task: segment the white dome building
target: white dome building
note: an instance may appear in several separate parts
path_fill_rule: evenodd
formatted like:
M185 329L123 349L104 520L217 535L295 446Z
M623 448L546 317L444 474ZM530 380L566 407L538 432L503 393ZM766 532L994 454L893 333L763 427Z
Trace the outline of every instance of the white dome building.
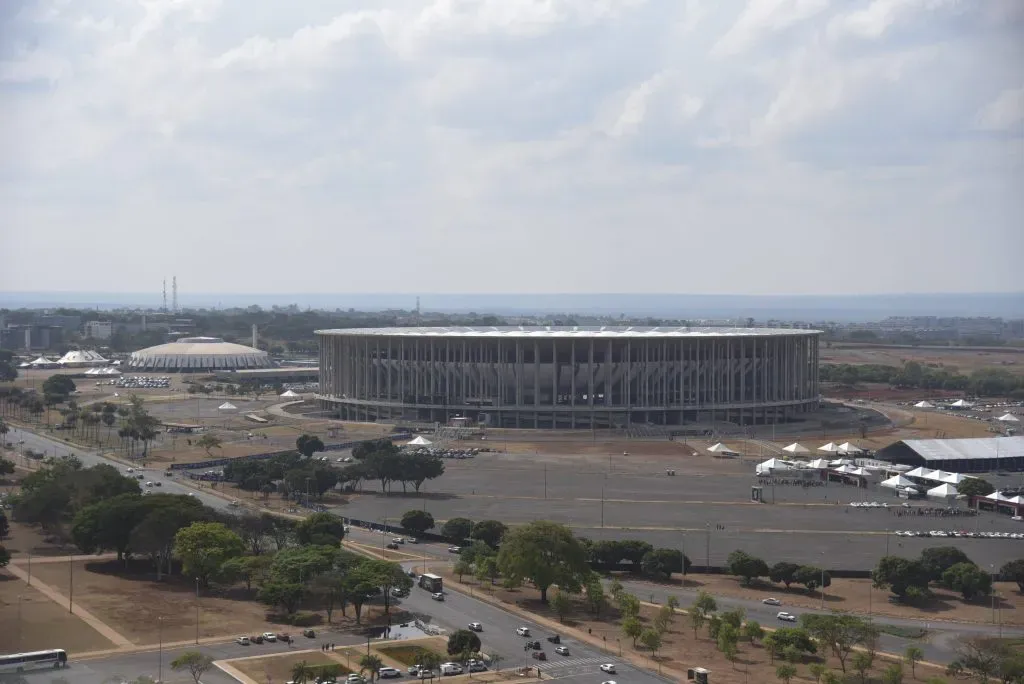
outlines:
M60 359L56 363L63 367L68 368L102 366L107 365L109 361L96 352L91 350L73 350L68 352Z
M187 372L203 372L266 368L272 366L267 352L243 345L227 342L220 338L204 337L180 338L175 342L154 346L134 352L126 364L130 369L138 371Z

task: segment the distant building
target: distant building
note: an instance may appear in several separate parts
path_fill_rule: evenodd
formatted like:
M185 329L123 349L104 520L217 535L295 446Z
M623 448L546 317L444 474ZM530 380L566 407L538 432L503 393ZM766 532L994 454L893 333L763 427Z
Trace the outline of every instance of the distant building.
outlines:
M215 371L266 368L271 365L269 357L266 352L246 346L227 342L220 338L202 337L180 338L175 342L154 346L134 352L126 364L129 369L140 371L169 372L211 372Z
M85 323L83 331L85 338L89 339L104 340L108 340L114 335L115 325L112 321L89 321Z
M64 328L56 326L32 324L10 325L0 330L0 348L28 350L43 350L53 348L62 342L64 335Z
M959 473L1003 471L1024 471L1024 436L1007 437L907 440L899 441L876 452L876 458L893 463Z

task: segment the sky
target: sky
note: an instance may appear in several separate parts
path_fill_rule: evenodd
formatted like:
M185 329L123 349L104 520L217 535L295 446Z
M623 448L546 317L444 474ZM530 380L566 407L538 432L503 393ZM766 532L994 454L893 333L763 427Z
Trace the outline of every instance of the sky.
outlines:
M176 274L181 292L303 292L868 294L894 292L1024 292L1024 2L1017 0L567 0L4 0L0 13L0 291L157 291Z

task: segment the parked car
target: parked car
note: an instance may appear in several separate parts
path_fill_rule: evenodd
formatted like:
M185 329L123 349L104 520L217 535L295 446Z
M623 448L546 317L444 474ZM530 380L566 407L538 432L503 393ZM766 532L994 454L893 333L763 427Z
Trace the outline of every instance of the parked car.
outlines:
M236 644L247 646L250 645L250 640L248 636L240 636L235 639Z
M441 592L436 592L431 595L431 599L438 601L444 601L445 599L444 594Z
M546 660L546 654L542 651L534 651L530 654L534 659L541 660Z
M253 643L258 644L262 644L264 641L263 637L260 635L255 635L250 637L250 642Z
M600 666L600 670L605 673L614 674L616 673L616 668L614 664L610 663L606 663L601 665Z
M556 634L551 636L547 637L547 641L554 644L559 644L561 643L559 635Z
M560 655L567 656L570 654L569 649L565 646L559 646L555 648L555 652Z
M487 667L482 661L474 659L470 659L467 663L468 668L470 672L482 672L487 671Z
M306 628L308 629L303 630L303 636L309 638L315 638L316 634L314 630L310 628Z
M389 549L393 550L397 550L399 547L397 543L391 542L386 545L386 548Z
M535 641L528 641L526 644L526 648L531 649L538 650L542 648L539 641L533 640Z
M401 671L395 668L391 667L383 667L378 670L378 676L381 678L396 678L401 676Z
M528 627L523 626L516 629L517 635L525 637L530 637L530 631Z
M461 547L452 545L454 546L448 546L448 552L453 554L457 554L461 552Z
M277 638L275 634L271 632L267 632L262 635L263 639L269 642L276 642Z

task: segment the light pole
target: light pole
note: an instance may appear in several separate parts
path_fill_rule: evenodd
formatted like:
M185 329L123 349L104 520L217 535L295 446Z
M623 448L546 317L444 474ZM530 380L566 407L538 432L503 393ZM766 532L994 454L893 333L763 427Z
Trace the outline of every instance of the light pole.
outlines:
M710 553L711 535L711 531L710 522L706 520L706 561L705 574L710 574Z
M824 609L824 597L825 581L825 577L824 562L825 552L821 552L822 559L821 576L820 597L821 601L820 603L820 607L823 612Z
M158 670L158 675L157 684L162 683L162 624L163 616L158 616L158 637L159 641Z
M199 585L200 581L198 575L195 579L196 585L196 621L195 644L199 645L200 623L200 616L199 593Z
M73 554L69 554L69 613L73 613Z
M996 595L994 590L995 588L995 581L994 564L990 564L990 574L992 589L991 593L992 595L992 621L994 625L996 622Z
M601 528L604 528L605 500L605 486L603 483L601 493L601 507L600 511L601 521Z

